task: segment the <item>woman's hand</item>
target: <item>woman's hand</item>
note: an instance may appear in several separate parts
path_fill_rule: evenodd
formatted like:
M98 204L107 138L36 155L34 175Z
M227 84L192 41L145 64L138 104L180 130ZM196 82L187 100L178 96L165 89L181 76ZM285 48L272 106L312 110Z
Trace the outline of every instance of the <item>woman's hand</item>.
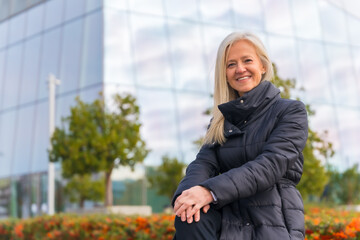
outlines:
M197 222L200 220L200 209L203 208L203 212L205 213L209 210L210 206L209 204L213 201L212 195L211 195L209 190L200 186L196 186L184 191L183 191L181 195L176 199L174 206L174 211L177 216L181 218L182 222L187 220L188 223L192 223L193 219Z

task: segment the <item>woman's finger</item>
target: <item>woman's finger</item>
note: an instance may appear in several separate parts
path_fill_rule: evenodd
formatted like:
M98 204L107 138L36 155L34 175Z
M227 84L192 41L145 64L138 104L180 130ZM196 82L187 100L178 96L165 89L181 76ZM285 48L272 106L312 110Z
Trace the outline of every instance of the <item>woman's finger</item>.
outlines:
M203 212L206 213L207 213L210 208L210 205L208 204L203 207Z
M200 210L199 210L195 213L194 218L195 222L199 222L200 220Z

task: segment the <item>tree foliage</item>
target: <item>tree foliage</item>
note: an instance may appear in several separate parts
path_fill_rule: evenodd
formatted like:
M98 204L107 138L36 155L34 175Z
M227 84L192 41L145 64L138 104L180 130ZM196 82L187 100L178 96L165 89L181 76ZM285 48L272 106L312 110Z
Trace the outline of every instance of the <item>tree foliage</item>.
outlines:
M171 200L176 190L179 183L184 176L184 168L187 166L176 158L171 158L165 155L162 159L162 163L157 169L156 174L148 176L148 180L151 186L157 190L157 194L161 195L166 196Z
M61 127L56 128L51 140L52 148L49 153L49 161L54 162L61 161L62 167L62 174L64 178L70 179L75 175L87 175L93 173L104 172L105 176L106 195L105 202L106 207L112 205L112 195L111 176L112 170L120 165L134 167L136 163L142 163L148 152L140 135L139 108L134 97L128 94L122 95L118 94L114 96L114 108L111 112L106 106L103 96L91 103L84 102L76 97L76 105L71 108L70 116L63 118Z

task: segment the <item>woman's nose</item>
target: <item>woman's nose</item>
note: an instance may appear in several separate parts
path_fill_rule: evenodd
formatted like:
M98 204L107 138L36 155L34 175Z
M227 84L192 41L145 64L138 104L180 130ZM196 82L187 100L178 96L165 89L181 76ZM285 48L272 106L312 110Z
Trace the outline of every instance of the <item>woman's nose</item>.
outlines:
M236 73L242 73L246 71L246 69L242 64L238 64L240 65L237 65L236 69Z

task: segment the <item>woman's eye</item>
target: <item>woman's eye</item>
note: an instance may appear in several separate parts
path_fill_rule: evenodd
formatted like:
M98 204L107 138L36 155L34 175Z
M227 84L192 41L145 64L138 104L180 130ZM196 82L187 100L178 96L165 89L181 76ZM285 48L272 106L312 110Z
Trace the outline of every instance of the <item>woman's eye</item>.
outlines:
M230 63L226 66L229 67L235 66L235 63Z
M252 59L246 59L245 61L246 63L251 62L252 62Z

